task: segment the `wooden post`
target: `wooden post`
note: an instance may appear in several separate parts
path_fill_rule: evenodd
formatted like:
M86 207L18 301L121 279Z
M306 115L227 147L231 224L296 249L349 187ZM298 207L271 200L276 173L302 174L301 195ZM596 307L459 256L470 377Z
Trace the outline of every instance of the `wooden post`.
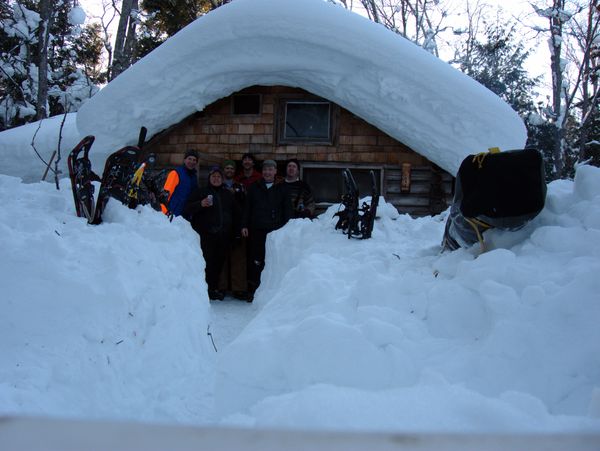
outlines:
M406 193L410 192L411 184L411 164L409 163L402 163L401 187L401 193Z

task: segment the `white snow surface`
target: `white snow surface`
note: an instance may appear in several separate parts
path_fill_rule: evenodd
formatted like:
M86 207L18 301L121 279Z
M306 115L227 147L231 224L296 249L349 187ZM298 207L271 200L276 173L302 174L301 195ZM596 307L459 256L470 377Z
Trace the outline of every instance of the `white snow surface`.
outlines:
M70 113L65 116L56 116L36 122L7 130L0 133L0 174L10 175L22 178L23 181L29 182L40 181L46 169L44 162L49 162L53 151L58 150L59 140L60 144L61 158L59 162L59 169L62 173L61 177L68 175L66 163L68 154L77 144L81 139L76 126L76 113ZM53 180L53 173L49 172L46 180ZM60 127L64 119L64 126L61 134ZM106 156L97 162L99 164L104 161ZM50 168L54 169L55 165L53 161Z
M445 215L413 220L382 201L372 240L350 240L334 228L334 207L314 221L294 220L268 238L266 268L254 304L229 299L209 304L197 235L181 217L169 223L165 216L144 206L132 211L111 200L102 225L91 226L75 215L69 181L64 179L59 192L50 182L25 184L15 177L0 175L0 283L3 289L0 298L0 415L22 415L267 428L427 432L600 432L600 217L600 169L581 165L574 181L558 181L549 185L546 209L520 232L487 234L490 251L479 255L477 247L439 255Z
M97 155L107 154L127 144L135 144L140 126L147 126L150 137L210 104L243 88L254 85L282 85L301 88L337 103L455 175L465 155L485 151L490 147L499 147L504 150L522 148L526 140L526 129L520 117L504 102L477 82L400 36L350 11L322 0L236 0L196 20L112 81L81 108L77 116L77 126L83 135L96 135Z

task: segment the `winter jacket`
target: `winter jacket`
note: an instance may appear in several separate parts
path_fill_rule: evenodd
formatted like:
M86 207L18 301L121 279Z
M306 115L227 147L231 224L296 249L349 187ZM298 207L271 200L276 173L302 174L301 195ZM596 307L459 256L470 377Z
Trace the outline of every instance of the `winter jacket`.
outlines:
M292 218L312 218L315 211L315 201L311 190L308 184L300 179L296 181L292 182L283 181L287 187L293 210Z
M189 196L193 190L197 189L197 175L196 170L189 170L184 166L180 166L169 173L164 185L163 189L169 193L168 200L168 208L163 205L161 205L162 210L165 214L169 212L176 216L183 215L183 217L189 220L189 217L184 214L184 207Z
M208 234L222 234L231 237L233 233L239 229L240 215L239 205L235 202L233 194L225 186L215 187L209 184L208 186L196 189L189 197L184 209L184 214L188 216L193 229L201 235ZM213 195L213 205L209 207L202 207L201 201L209 195Z
M281 183L273 185L268 189L263 178L248 188L242 221L242 228L258 229L271 231L279 228L286 224L288 220L292 217L292 208L287 187Z
M262 174L256 170L253 170L253 173L248 177L245 176L243 172L237 175L234 179L235 182L242 184L245 188L246 190L253 184L257 181L262 179Z

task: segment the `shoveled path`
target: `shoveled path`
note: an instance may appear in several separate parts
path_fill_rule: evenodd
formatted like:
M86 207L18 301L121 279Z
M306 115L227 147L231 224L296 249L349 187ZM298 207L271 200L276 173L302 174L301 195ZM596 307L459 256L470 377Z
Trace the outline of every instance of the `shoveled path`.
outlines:
M209 329L215 346L219 352L230 344L241 332L254 317L258 311L258 307L254 304L239 300L228 296L222 301L211 301L211 312Z

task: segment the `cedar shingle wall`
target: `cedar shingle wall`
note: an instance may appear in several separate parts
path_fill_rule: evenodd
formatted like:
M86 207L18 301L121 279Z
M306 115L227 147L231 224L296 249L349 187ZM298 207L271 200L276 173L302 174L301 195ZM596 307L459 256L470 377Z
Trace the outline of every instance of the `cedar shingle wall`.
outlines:
M274 87L254 86L239 92L245 94L261 94L261 113L257 115L232 115L232 96L221 99L156 136L144 147L147 152L156 152L159 166L175 166L181 164L184 152L188 149L196 149L200 154L200 168L228 159L239 160L245 152L252 152L258 160L273 159L281 161L294 157L302 162L377 165L385 168L383 195L401 211L419 215L440 212L440 207L434 205L429 187L435 177L432 163L393 138L341 107L336 107L334 114L334 141L332 145L312 144L278 145L277 136L279 99L297 97L301 98L312 95L301 89L278 86ZM410 193L399 193L400 168L403 163L410 163L415 169L413 187ZM451 177L446 173L442 184L446 202L450 199L452 188Z
M159 164L166 165L175 165L181 163L182 156L186 149L193 148L210 157L206 163L210 163L228 158L239 160L244 152L253 152L260 161L269 158L280 160L294 157L302 161L352 163L371 163L396 165L406 162L417 165L429 164L428 161L397 141L348 111L340 107L337 122L337 138L333 145L300 144L296 145L277 145L276 114L279 97L303 95L308 93L299 89L283 87L252 87L241 91L245 93L260 93L262 97L261 115L253 115L235 116L231 114L231 97L224 98L206 107L204 111L190 117L151 140L146 147L148 151L157 153Z

